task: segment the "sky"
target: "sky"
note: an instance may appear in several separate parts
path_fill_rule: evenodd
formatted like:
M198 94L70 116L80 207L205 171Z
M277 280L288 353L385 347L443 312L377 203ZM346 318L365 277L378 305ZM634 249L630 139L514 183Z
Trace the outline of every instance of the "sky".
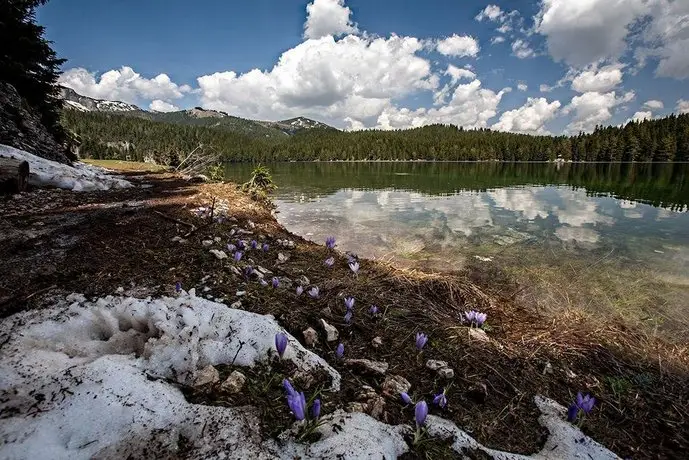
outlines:
M86 96L134 103L147 110L170 111L200 106L251 119L278 120L304 115L342 129L399 129L438 123L532 134L574 134L592 131L596 125L611 125L689 111L689 0L515 0L491 2L472 0L255 0L242 2L222 0L54 0L39 8L36 14L59 56L68 59L59 82Z

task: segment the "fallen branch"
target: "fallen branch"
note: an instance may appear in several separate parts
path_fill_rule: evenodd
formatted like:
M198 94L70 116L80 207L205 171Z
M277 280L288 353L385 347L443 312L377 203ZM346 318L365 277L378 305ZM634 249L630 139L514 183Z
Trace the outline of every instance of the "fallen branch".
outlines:
M196 227L194 224L182 221L173 217L167 215L159 211L155 210L153 212L161 216L166 219L182 225L188 226L188 227L192 228L192 231L196 229Z

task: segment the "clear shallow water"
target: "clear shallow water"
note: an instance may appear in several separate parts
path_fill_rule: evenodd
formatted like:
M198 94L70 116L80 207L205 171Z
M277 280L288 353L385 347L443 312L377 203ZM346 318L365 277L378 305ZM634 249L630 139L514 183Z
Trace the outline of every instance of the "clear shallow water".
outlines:
M611 269L619 277L606 282L619 284L623 292L606 301L618 305L624 295L624 286L642 279L649 290L661 288L663 295L627 290L641 301L663 304L674 312L679 309L689 316L689 175L689 165L573 164L437 163L281 163L268 165L278 186L276 197L279 221L291 231L321 243L329 235L336 235L339 249L354 252L362 256L391 259L396 263L440 270L456 270L485 256L521 277L547 278L548 283L566 283L568 279L608 276ZM228 177L239 182L249 178L251 165L228 165ZM543 276L544 269L554 272Z

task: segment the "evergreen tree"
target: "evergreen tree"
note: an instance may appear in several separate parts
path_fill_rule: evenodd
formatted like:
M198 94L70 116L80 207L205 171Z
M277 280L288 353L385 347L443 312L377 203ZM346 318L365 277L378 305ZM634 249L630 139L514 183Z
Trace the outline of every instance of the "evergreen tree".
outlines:
M59 123L60 113L62 104L58 97L56 84L59 74L59 66L66 60L57 58L49 42L43 37L44 27L35 24L35 9L39 6L45 4L48 0L0 0L0 72L0 81L8 83L14 87L22 98L40 115L42 123L58 141L63 139L64 133Z

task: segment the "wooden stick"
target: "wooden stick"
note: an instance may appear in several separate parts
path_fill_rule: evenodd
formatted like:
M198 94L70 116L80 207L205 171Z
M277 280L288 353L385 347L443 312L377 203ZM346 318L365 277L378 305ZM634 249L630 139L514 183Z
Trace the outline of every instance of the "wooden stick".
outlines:
M173 217L167 215L159 211L155 210L152 211L166 219L177 223L183 225L187 226L193 229L196 229L195 225L187 222L182 221Z

